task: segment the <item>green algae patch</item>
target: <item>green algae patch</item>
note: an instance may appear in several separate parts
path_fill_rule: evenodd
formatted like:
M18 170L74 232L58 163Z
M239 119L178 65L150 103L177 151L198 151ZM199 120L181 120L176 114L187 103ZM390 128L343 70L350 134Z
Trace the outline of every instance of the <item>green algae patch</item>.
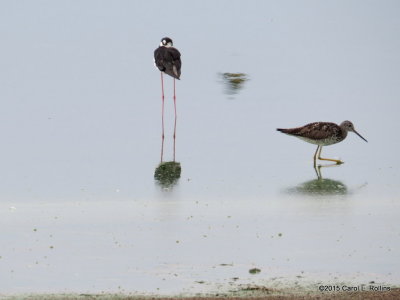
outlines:
M257 274L261 272L261 269L255 268L253 268L249 270L249 273L252 274Z
M154 178L159 185L165 188L167 188L171 187L177 183L181 175L181 164L178 162L172 161L168 161L170 162L162 162L158 165L156 169L155 168Z

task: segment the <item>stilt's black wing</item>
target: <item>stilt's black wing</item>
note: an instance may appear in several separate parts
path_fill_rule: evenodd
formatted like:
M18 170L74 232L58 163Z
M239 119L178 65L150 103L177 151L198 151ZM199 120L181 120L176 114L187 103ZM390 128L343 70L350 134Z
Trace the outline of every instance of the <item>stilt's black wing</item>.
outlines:
M180 57L181 55L179 51L175 48L171 47L165 47L161 46L154 51L154 55L155 63L159 70L177 79L180 79L181 71L181 61Z

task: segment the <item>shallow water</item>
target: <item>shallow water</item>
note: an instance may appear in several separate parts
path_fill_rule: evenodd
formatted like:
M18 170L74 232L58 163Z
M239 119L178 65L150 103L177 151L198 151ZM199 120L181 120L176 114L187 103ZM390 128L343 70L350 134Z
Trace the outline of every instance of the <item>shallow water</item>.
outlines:
M2 46L0 81L2 147L0 181L0 294L64 292L76 293L125 292L172 294L234 289L248 283L270 286L309 286L315 290L318 283L345 282L352 284L367 284L372 281L393 286L400 283L399 138L398 131L400 51L398 2L367 3L359 1L327 3L310 1L307 6L296 2L253 2L229 1L193 3L175 1L180 15L165 21L166 16L176 15L175 5L159 10L163 2L91 2L23 3L8 1L0 11ZM177 82L177 129L175 158L182 170L171 184L163 185L153 177L161 157L161 96L159 72L152 66L152 54L161 37L170 35L183 56L182 80ZM316 147L275 131L276 127L293 127L316 121L339 122L350 119L368 143L351 133L344 142L323 149L323 156L342 158L344 165L322 167L320 180L311 162ZM172 94L172 79L166 77L166 135L163 152L163 162L172 161L174 120ZM224 73L244 73L246 80L235 85L226 80ZM250 274L249 268L260 268L262 273Z

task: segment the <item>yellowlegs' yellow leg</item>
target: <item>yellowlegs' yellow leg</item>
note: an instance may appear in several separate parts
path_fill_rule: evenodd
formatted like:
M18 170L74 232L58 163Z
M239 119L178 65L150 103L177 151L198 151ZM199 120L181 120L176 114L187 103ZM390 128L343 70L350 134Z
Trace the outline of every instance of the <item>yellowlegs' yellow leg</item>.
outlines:
M314 155L314 168L316 168L316 162L318 154L318 152L321 146L320 147L318 144L317 149Z
M343 164L344 162L340 160L331 159L327 158L321 158L322 145L321 147L320 145L320 150L318 155L318 159L321 160L336 162L338 164Z

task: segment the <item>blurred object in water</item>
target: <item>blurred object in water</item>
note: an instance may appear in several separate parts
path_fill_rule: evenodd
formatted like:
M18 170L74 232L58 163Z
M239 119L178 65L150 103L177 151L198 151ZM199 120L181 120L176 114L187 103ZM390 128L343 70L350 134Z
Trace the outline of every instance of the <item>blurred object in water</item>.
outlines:
M178 181L181 175L181 166L179 162L171 161L167 162L161 162L157 167L155 171L154 177L158 184L164 188L168 188L174 186Z
M240 89L244 88L244 83L249 80L247 74L243 73L232 73L226 72L224 73L220 73L221 78L222 76L223 82L226 86L226 94L230 95L234 95L238 93Z

